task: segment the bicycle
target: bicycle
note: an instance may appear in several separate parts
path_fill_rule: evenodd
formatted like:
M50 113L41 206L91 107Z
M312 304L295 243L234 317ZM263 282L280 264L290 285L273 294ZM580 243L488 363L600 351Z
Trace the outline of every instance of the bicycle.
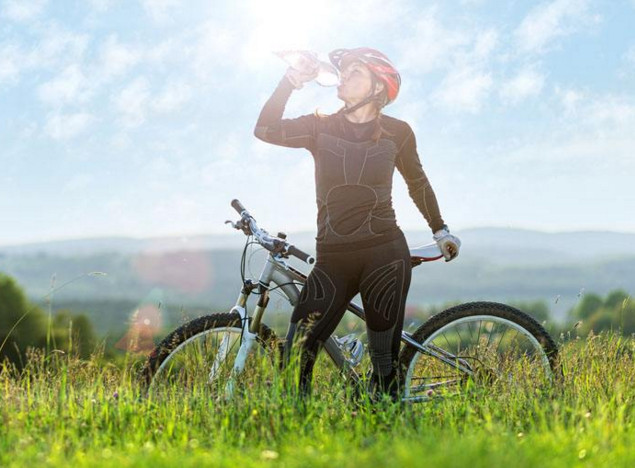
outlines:
M291 255L311 266L316 262L314 258L288 242L284 233L273 236L258 226L255 219L237 199L230 204L240 215L238 222L226 221L235 229L242 231L247 237L241 264L242 287L235 305L228 313L207 315L186 323L169 334L150 354L142 370L142 380L148 392L168 389L181 391L202 384L212 395L230 397L239 385L263 379L257 372L264 357L268 368L276 367L275 356L282 356L283 346L263 320L271 292L279 289L293 306L299 301L300 289L308 277L286 261ZM483 388L487 390L501 384L541 386L551 385L561 372L558 362L558 349L552 338L535 319L515 308L497 302L469 302L452 307L430 318L412 334L402 330L400 360L400 387L403 401L417 402L460 392L467 388ZM322 346L335 365L350 382L359 384L365 373L359 369L364 353L364 344L353 334L342 337L333 334ZM267 258L257 281L245 277L245 253L249 244L254 242L268 250ZM411 262L413 267L444 257L435 243L411 249ZM352 301L346 309L364 321L364 310ZM260 296L251 315L246 308L251 293Z

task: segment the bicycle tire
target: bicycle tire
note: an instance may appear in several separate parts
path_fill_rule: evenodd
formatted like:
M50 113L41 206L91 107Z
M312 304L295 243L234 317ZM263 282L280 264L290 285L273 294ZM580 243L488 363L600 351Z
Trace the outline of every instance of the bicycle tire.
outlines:
M430 356L407 344L400 353L402 394L405 400L420 401L462 391L466 388L468 381L473 384L470 388L490 388L498 383L513 383L515 387L526 385L533 387L552 384L563 375L558 360L558 348L551 336L535 319L520 310L504 304L492 302L471 302L452 307L432 317L413 333L412 339L429 349L435 356ZM512 334L506 336L508 330L513 330ZM454 328L456 335L449 335ZM497 347L492 348L498 339Z
M184 353L189 344L196 346L197 340L206 340L216 333L224 333L228 337L230 332L235 335L236 341L230 345L235 353L239 347L242 333L241 318L238 313L220 313L200 317L189 322L176 329L163 339L149 355L142 369L140 378L144 394L149 394L160 378L173 385L172 391L182 391L186 381L193 385L198 384L193 378L202 376L201 372L205 370L197 364L210 364L209 359L213 356L201 356L206 362L191 362L189 368L186 361L178 370L183 380L171 379L162 375L166 373L170 362L177 358L177 355ZM262 323L256 339L257 344L274 366L276 353L278 346L274 331ZM183 358L182 354L179 359ZM173 363L170 367L174 367Z

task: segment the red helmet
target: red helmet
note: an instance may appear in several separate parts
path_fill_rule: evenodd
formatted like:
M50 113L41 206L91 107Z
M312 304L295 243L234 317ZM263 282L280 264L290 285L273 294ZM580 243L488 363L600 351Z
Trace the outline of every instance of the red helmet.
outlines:
M359 61L369 68L369 69L385 86L387 100L386 105L395 100L398 94L401 82L400 75L390 60L382 53L375 49L364 47L352 49L337 49L329 53L330 60L337 69L341 70L344 60L355 59Z

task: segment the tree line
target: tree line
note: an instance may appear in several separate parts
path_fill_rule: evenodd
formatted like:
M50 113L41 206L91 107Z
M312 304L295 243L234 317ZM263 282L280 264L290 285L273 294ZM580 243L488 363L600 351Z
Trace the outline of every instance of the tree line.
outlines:
M29 302L23 290L12 277L0 273L0 363L6 359L13 363L19 368L24 365L28 348L33 347L74 353L81 358L87 358L95 351L98 341L93 325L87 315L76 310L61 309L53 312L51 306L47 312L40 306ZM530 315L543 324L555 338L573 332L577 337L605 331L612 331L628 336L635 336L635 302L629 293L623 290L613 290L604 297L593 293L584 294L578 304L570 310L565 323L553 322L548 304L544 301L525 302L512 304ZM414 313L422 320L441 311L443 307L429 307ZM110 344L110 347L131 350L129 346ZM153 330L152 336L161 336L163 330ZM147 341L152 338L145 337L142 330L136 334ZM117 353L114 349L108 349L107 356ZM165 327L171 327L174 325L166 322ZM145 343L144 350L152 343ZM145 313L142 308L136 313ZM147 316L142 322L148 322Z

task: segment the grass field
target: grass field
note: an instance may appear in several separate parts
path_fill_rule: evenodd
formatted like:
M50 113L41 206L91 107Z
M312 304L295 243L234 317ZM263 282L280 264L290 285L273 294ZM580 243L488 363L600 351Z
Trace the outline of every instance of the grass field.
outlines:
M214 402L204 398L176 393L159 401L140 397L133 362L120 365L103 364L98 357L85 362L56 353L32 357L31 364L20 376L6 368L0 373L0 466L197 466L415 466L486 467L511 466L569 467L577 465L617 467L635 466L635 433L633 408L635 401L635 339L603 335L564 343L560 349L566 378L553 392L494 393L479 392L406 407L387 403L353 406L340 386L319 375L315 394L306 405L276 389L257 389L229 402Z

